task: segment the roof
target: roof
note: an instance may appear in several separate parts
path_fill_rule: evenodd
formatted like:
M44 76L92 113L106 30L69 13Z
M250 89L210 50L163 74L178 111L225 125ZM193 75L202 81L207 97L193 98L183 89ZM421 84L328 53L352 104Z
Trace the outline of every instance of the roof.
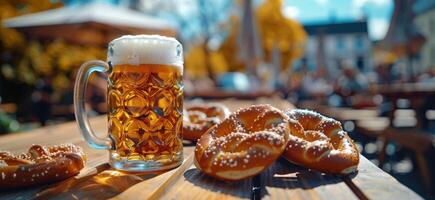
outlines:
M325 34L342 34L357 33L361 33L368 34L367 21L357 21L355 22L344 22L336 23L324 24L320 24L304 25L304 28L308 35L316 35L320 33Z
M93 22L112 25L149 29L176 29L176 26L170 23L169 21L153 17L127 8L119 7L108 4L95 2L95 3L86 4L82 6L66 7L40 12L16 17L6 20L5 21L4 26L11 28L19 28L40 26L44 26L68 24L79 24L89 22Z

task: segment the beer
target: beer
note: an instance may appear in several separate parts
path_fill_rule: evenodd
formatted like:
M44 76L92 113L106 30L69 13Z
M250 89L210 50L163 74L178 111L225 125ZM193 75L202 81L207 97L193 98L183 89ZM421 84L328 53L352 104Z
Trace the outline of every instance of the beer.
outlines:
M97 149L110 149L110 165L117 169L127 171L158 171L177 167L182 163L183 157L182 141L183 89L182 79L183 71L182 45L175 38L153 35L138 35L136 36L122 36L109 43L107 62L96 60L85 62L78 71L74 91L74 107L77 123L83 136L90 146ZM108 118L109 130L108 137L104 138L97 137L90 127L85 108L85 91L89 76L94 72L105 73L108 77Z
M182 133L183 96L182 72L180 67L160 64L142 64L136 65L122 64L120 65L113 65L112 70L109 76L108 99L108 107L109 129L110 135L115 147L111 154L113 159L120 161L126 159L132 161L152 161L165 164L180 160L182 149Z
M125 171L157 171L169 169L179 166L183 160L182 132L183 100L183 85L182 81L183 71L183 53L181 44L174 38L155 35L140 35L134 36L126 35L109 42L107 62L96 60L85 62L78 71L74 91L74 107L77 123L83 136L90 146L97 149L108 149L110 153L110 165L117 169ZM97 136L90 127L85 108L85 92L88 79L93 72L98 72L106 74L108 78L108 137L102 138Z

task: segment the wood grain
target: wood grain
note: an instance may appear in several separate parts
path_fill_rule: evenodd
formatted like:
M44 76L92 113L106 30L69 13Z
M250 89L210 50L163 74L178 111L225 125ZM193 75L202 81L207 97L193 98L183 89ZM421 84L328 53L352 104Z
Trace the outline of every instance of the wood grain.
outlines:
M127 190L112 199L133 199L139 196L143 199L155 199L161 196L166 192L167 188L173 185L183 174L187 169L192 166L193 162L193 151L194 147L193 146L184 148L184 156L185 158L181 166L179 167L145 181L131 187Z
M263 185L262 194L262 199L298 199L305 200L316 199L335 199L337 200L358 199L357 197L339 177L321 173L297 166L289 162L284 159L280 159L264 173L263 173L261 177Z
M192 164L191 167L182 174L179 178L161 197L161 199L227 199L250 199L251 180L249 179L237 182L227 182L218 180L208 176L201 172L195 167Z
M18 153L27 150L32 143L50 145L68 142L81 146L88 155L87 165L77 176L58 183L0 193L0 199L252 199L356 199L422 199L418 195L399 183L395 179L372 164L362 156L359 173L351 177L342 178L337 176L327 175L305 169L289 163L284 160L277 161L266 171L257 177L237 182L226 182L217 180L202 173L193 165L193 145L185 145L184 150L184 161L181 166L170 171L144 174L123 173L112 169L108 164L108 152L103 150L97 150L90 148L82 138L82 137L74 121L63 124L36 129L32 131L7 135L0 137L0 149ZM283 110L293 108L291 104L278 98L261 98L255 101L230 99L220 101L228 106L233 111L252 104L269 103ZM107 133L107 120L105 115L91 119L93 129L102 136Z
M388 174L384 172L379 168L372 163L363 156L360 156L360 163L358 168L358 172L356 175L346 178L342 178L346 181L350 183L352 188L352 184L361 191L364 195L370 199L392 199L399 200L404 199L408 199L417 200L423 198L408 188L398 182L395 178Z

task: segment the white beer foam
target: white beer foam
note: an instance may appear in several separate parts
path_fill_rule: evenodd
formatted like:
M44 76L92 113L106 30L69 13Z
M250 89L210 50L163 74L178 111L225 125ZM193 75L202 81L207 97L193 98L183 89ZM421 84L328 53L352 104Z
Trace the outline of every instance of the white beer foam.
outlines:
M174 38L157 35L125 35L110 42L109 46L108 55L108 59L113 65L126 64L136 65L141 64L165 64L179 66L182 70L183 62L183 52L182 45Z

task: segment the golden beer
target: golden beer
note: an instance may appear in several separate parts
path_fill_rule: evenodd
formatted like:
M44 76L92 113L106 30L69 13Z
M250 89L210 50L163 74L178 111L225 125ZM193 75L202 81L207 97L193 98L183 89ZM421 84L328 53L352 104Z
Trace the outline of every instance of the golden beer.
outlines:
M98 149L108 149L110 153L110 165L117 169L125 171L157 171L169 169L179 166L183 160L182 131L183 99L183 85L182 81L183 69L183 54L182 45L174 38L156 35L126 35L111 41L108 46L107 62L98 60L86 61L79 69L74 90L74 107L77 124L84 138L91 147ZM108 137L102 138L97 136L90 126L85 108L85 92L89 76L94 72L105 73L108 77Z
M179 159L182 151L182 138L181 133L182 129L183 95L182 73L180 67L167 65L145 64L138 65L114 65L112 71L109 76L108 111L110 137L116 147L112 152L112 158L118 160L139 160L155 161L163 164L172 162Z

